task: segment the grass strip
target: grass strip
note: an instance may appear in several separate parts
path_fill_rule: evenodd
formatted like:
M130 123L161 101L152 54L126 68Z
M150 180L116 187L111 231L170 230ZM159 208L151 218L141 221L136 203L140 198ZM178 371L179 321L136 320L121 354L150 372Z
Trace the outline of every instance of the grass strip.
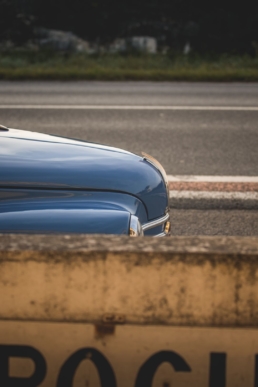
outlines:
M0 79L5 80L102 80L107 81L111 80L118 81L122 80L165 81L212 81L217 82L222 81L226 82L235 81L258 81L258 58L244 57L230 57L210 58L188 57L183 56L171 57L167 55L156 55L126 56L116 55L88 56L84 54L70 55L53 54L45 53L0 53Z

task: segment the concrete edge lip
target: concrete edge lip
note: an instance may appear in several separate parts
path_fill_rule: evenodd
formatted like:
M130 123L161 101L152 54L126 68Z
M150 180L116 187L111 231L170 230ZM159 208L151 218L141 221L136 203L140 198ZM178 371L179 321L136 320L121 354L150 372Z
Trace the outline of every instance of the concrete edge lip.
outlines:
M50 104L52 105L44 104L40 105L34 104L0 104L0 109L38 109L42 110L47 109L55 109L60 110L64 109L69 110L151 110L174 111L254 111L258 111L258 106L220 106L216 105L210 106L201 105L199 106L189 105L185 106L181 105L122 105L82 105L84 104L77 105L73 104L69 105L59 104Z
M147 252L151 253L165 252L169 254L174 253L208 253L225 254L225 253L234 255L240 253L253 255L258 253L258 237L244 237L204 236L172 236L168 238L158 238L148 237L130 238L126 236L122 236L95 234L0 234L0 253L1 257L0 262L7 261L16 255L23 258L18 259L26 260L33 257L32 251L49 253L49 260L53 261L57 252L66 254L68 261L75 252L79 254L88 254L92 252L110 252L121 253L125 252L129 254L136 252Z

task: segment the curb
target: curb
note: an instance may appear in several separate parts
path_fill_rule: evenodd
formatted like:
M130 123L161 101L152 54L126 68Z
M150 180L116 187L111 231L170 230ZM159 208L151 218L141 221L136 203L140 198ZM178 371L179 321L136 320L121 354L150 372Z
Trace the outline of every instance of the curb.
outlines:
M178 176L168 175L169 193L169 203L171 208L184 209L191 209L195 208L206 209L258 209L258 177L238 176Z

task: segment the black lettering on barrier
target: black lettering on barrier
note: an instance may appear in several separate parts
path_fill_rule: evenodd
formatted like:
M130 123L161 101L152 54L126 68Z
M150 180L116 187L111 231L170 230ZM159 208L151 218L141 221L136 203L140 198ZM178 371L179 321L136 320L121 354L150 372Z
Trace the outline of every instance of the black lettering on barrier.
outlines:
M169 362L177 372L191 372L191 369L184 359L176 353L172 351L160 351L149 358L141 367L138 373L136 378L135 387L151 387L153 378L158 367L164 362Z
M82 360L87 359L91 360L96 367L97 368L101 383L101 387L116 387L116 380L115 375L111 366L107 359L103 356L101 352L93 348L82 348L71 355L65 362L61 368L58 378L57 383L57 387L72 387L74 375L78 366Z
M47 368L45 359L39 351L34 348L29 346L15 345L0 345L0 386L7 387L36 387L44 380L46 373ZM9 377L9 358L11 357L30 358L34 362L35 366L35 370L33 374L28 378L20 377Z
M210 353L210 364L209 383L209 387L225 387L226 385L226 353Z

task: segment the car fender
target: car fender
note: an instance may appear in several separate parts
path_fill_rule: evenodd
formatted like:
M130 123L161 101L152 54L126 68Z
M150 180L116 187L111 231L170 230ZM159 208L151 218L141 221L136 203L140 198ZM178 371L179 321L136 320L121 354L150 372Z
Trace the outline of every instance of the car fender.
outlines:
M4 212L0 213L0 233L85 233L89 234L93 233L116 234L130 235L130 228L131 214L127 211L96 209L31 209L33 210Z

